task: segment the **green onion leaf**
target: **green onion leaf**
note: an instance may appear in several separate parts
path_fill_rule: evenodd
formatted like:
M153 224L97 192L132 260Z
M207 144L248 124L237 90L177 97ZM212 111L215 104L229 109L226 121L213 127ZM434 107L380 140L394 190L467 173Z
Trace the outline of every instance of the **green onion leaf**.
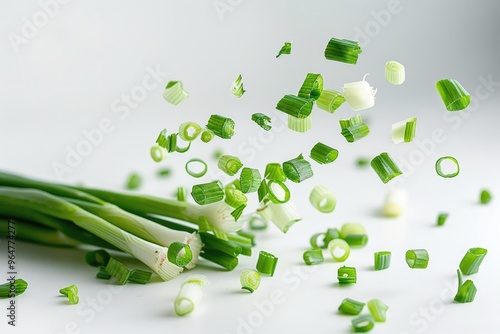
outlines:
M361 315L351 320L354 332L367 332L371 330L374 326L374 320L371 315L365 314L366 315Z
M111 256L107 251L103 249L99 249L99 250L92 251L87 253L86 256L86 262L90 265L96 267L102 266L106 266L109 261L111 257Z
M333 114L342 104L346 101L343 95L339 92L332 90L328 90L324 89L321 93L320 97L316 101L318 108L319 108Z
M249 193L254 192L258 190L261 182L262 180L259 170L246 167L245 167L241 170L240 179L240 187L242 192L245 193Z
M363 52L357 42L344 39L331 38L327 45L325 50L324 55L326 59L336 61L343 62L349 64L356 64L359 54Z
M268 192L268 196L271 201L272 202L276 204L282 204L288 202L290 198L290 192L287 186L286 186L284 182L278 181L269 181L267 186ZM280 190L278 194L276 192L275 194L275 189ZM280 189L276 187L278 187L279 185Z
M263 202L265 202L269 201L268 196L268 189L267 182L266 180L262 180L259 187L258 192L258 198L259 202L265 201Z
M341 128L341 133L347 141L351 143L356 141L367 136L370 131L367 125L363 121L360 114L354 116L349 119L344 119L338 120Z
M167 130L165 129L163 129L159 134L156 140L157 145L165 149L169 148L168 147L169 139L168 141Z
M370 164L373 169L377 174L381 180L384 184L388 182L394 178L402 174L402 172L392 159L390 155L385 151L371 160Z
M448 213L441 213L438 215L437 222L437 226L441 226L444 225L448 217Z
M492 198L491 194L488 190L484 189L480 191L480 203L482 204L486 204L490 202Z
M0 285L0 298L11 298L16 297L22 294L27 289L28 285L28 284L25 280L21 279L15 279L14 281L10 281L10 280L6 283Z
M368 300L367 306L371 315L376 322L385 322L386 320L386 313L388 309L388 306L380 300L378 299L373 299L369 301Z
M204 205L214 203L220 201L224 198L224 190L222 184L218 181L213 181L208 183L195 185L192 188L191 195L197 204Z
M150 282L152 276L152 272L135 269L131 271L129 276L128 281L131 282L139 284L146 284Z
M286 176L290 180L295 183L299 183L313 176L313 172L311 166L309 162L303 158L302 153L298 157L287 161L282 164L283 171Z
M245 202L244 204L242 204L237 207L230 213L232 217L233 217L235 221L238 221L247 205Z
M218 168L228 175L231 176L235 175L241 168L243 165L238 157L229 155L223 155L218 161Z
M125 188L129 190L135 190L139 188L142 182L142 179L139 174L135 173L131 173L128 178L127 181Z
M268 163L265 170L264 177L269 180L274 181L280 181L284 182L288 179L284 172L280 163Z
M303 259L307 266L308 265L314 265L319 264L324 262L324 259L322 251L320 248L313 248L315 249L308 250L303 253Z
M244 87L243 89L242 77L243 76L239 75L236 80L232 83L230 90L237 98L240 98L245 92Z
M472 280L468 280L464 283L462 283L462 275L459 269L457 269L458 281L458 289L457 293L454 298L455 301L459 303L466 303L473 302L476 294L477 293L477 289L474 284Z
M310 155L311 159L315 161L320 164L328 164L336 160L338 156L338 150L335 149L320 142L316 143L311 150Z
M415 136L416 126L417 119L413 117L396 123L392 125L392 133L391 131L392 141L396 144L404 142L411 142Z
M471 275L477 273L479 269L479 267L487 253L487 249L477 247L479 248L470 248L465 255L461 261L459 267L461 272L465 275Z
M292 46L292 42L285 42L283 46L281 48L277 56L275 57L277 58L283 54L287 54L287 55L291 54Z
M234 128L235 124L233 120L220 115L215 114L211 115L206 126L210 130L217 136L224 139L230 139L234 134ZM202 141L203 139L203 133L202 135Z
M465 109L470 103L471 99L470 95L462 86L458 81L451 79L441 79L436 84L436 88L445 106L448 111L457 111Z
M268 116L264 114L260 113L254 113L251 118L252 120L253 121L259 125L260 127L266 131L269 131L272 127L270 124L271 120L272 119Z
M404 65L396 61L388 61L385 65L385 78L391 83L395 85L401 85L405 80L405 69Z
M328 245L331 240L337 239L341 239L340 231L336 228L328 228L324 236L323 241L324 247L322 248L327 248Z
M192 141L194 140L201 134L202 130L201 126L194 122L184 122L186 123L182 123L179 127L179 132L178 134L181 139L185 141Z
M374 253L374 270L378 271L379 270L383 270L389 268L391 259L391 252L389 251L380 251Z
M338 277L339 284L352 284L357 282L357 279L356 268L343 266L338 269Z
M65 296L68 297L69 302L72 304L78 304L79 300L78 293L78 289L75 284L70 286L66 287L59 290L59 294L60 293Z
M427 268L429 260L429 255L426 249L415 249L413 250L408 250L405 255L405 258L407 263L410 268L415 269L423 269Z
M457 159L451 156L443 156L436 161L435 168L438 175L444 178L452 178L458 175L460 171L460 167L458 162ZM451 161L454 165L455 169L449 173L443 172L443 170L442 163L445 161Z
M329 213L333 212L336 206L336 198L330 190L324 186L318 184L311 192L309 198L310 202L315 209L322 213Z
M197 158L193 158L186 162L185 167L186 172L191 176L197 178L203 177L206 173L208 169L208 167L206 163L202 160ZM192 165L194 164L197 163L201 165L202 169L198 172L193 171L192 169Z
M312 128L312 115L310 115L304 118L299 118L289 115L288 116L288 128L293 131L301 133L304 133L308 131Z
M348 243L344 240L342 239L332 239L332 240L328 242L327 247L333 260L339 262L343 262L349 257L350 253L350 247Z
M192 252L189 245L177 241L172 243L168 246L167 258L169 262L178 266L183 267L190 263L192 259Z
M326 245L328 244L324 243L323 238L325 237L325 233L315 233L315 234L311 236L309 240L310 242L311 247L314 249L324 249L328 246ZM318 244L318 239L319 241L321 237L323 239L321 239L323 243L322 244Z
M343 95L351 109L355 111L363 110L374 106L375 100L376 91L365 79L368 74L366 74L361 81L353 82L344 84L343 89Z
M317 100L320 96L322 92L323 88L323 78L320 74L308 73L297 95L302 98L309 99Z
M247 270L243 270L240 274L240 282L243 290L244 289L250 291L252 294L258 288L260 284L261 278L260 274L257 271L249 269Z
M252 230L263 230L267 229L268 225L267 221L264 219L259 215L255 215L251 217L248 223L248 227Z
M341 313L351 315L356 315L360 314L365 305L365 303L354 300L349 298L345 298L341 303L341 304L338 309Z
M343 239L352 247L363 247L367 244L368 240L368 236L365 234L352 234L347 236Z
M106 271L106 267L104 266L99 266L98 268L99 270L97 274L96 273L96 278L101 279L109 280L112 276Z
M346 223L342 225L340 233L340 237L343 239L347 238L350 235L361 235L366 234L365 229L363 225L359 223Z
M273 275L275 271L278 259L276 256L272 254L265 251L260 251L259 254L258 260L256 266L257 271L260 273L267 275L273 276Z
M180 81L170 81L166 86L163 95L164 99L168 102L174 105L177 105L188 97L190 95L183 88L182 82Z
M287 114L297 118L306 118L311 114L314 100L310 99L307 99L292 95L286 95L277 103L276 109L281 111Z
M105 268L106 272L113 277L122 285L126 284L130 275L130 270L122 264L122 263L111 257L108 262L108 263Z
M179 202L186 202L186 195L187 191L185 187L181 186L178 186L176 192L176 197Z
M202 141L202 142L207 143L211 141L215 136L215 133L211 130L209 129L207 129L202 132L200 137Z

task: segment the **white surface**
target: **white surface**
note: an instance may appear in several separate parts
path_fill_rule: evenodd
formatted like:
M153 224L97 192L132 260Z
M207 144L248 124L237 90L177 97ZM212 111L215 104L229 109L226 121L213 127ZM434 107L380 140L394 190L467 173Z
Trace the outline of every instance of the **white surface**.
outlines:
M140 286L130 284L121 288L93 278L95 270L84 263L85 250L59 250L17 241L18 273L30 283L29 289L18 301L18 333L98 333L136 330L221 333L264 333L287 332L349 333L351 317L336 314L341 300L347 297L363 301L378 297L390 306L386 324L377 324L371 333L495 333L499 274L494 265L499 259L497 195L500 191L498 175L498 86L484 87L484 80L499 81L497 24L498 2L440 1L400 1L400 10L368 41L356 66L324 60L323 51L330 37L355 39L358 31L377 24L372 11L388 10L390 2L310 1L235 1L221 21L211 2L147 1L71 2L61 5L53 19L15 52L7 38L2 38L0 147L1 169L57 182L52 163L65 163L68 152L87 140L83 132L97 128L104 118L110 120L113 129L69 172L61 176L62 181L119 190L132 169L145 177L143 193L170 196L175 187L221 177L210 157L216 147L240 157L245 165L263 169L268 161L282 162L308 151L319 140L340 149L339 160L328 166L313 165L315 177L299 185L290 185L293 198L304 218L284 235L273 227L259 234L253 257L240 257L240 266L230 273L202 264L191 272L207 274L212 281L198 310L182 319L174 315L173 303L182 279ZM274 107L283 94L297 92L307 72L322 73L326 88L339 89L343 83L360 80L365 73L372 73L366 78L378 91L375 107L361 113L372 129L369 137L350 145L339 134L338 119L355 115L345 103L333 116L315 108L312 130L306 134L288 132ZM174 156L161 165L174 168L172 179L160 180L154 174L158 167L149 157L149 147L163 127L173 132L181 122L192 120L204 124L212 112L235 118L238 132L231 141L215 140L207 146L198 141L187 154ZM301 263L311 235L350 221L363 223L371 240L365 248L353 250L345 264L358 268L358 284L339 288L335 273L340 264L329 261L311 268ZM479 291L473 304L452 303L456 287L456 268L469 247L485 247L489 251L478 274L472 277ZM433 85L440 78L456 78L480 102L468 111L450 115L444 108ZM239 271L254 267L260 249L274 253L280 258L274 278L263 277L259 290L252 295L239 290ZM384 186L370 168L360 169L353 163L358 156L372 157L386 150L393 156L406 174ZM35 1L1 3L1 35L20 34L24 17L30 18L41 9ZM402 218L384 219L378 214L387 189L395 182L409 191L410 209ZM315 184L324 184L336 194L338 202L335 212L326 216L315 211L306 200ZM415 115L418 119L416 142L394 145L390 139L391 124ZM121 97L138 89L153 68L162 72L155 86L137 106L126 109ZM163 84L180 79L191 96L175 108L161 98ZM462 171L455 179L443 179L435 174L434 163L443 154L457 157ZM392 86L384 80L384 63L394 58L406 66L406 82L401 86ZM183 171L184 162L195 156L210 161L211 171L201 180L190 179ZM427 270L410 270L403 259L405 251L424 247L431 255ZM381 272L372 271L373 251L390 250L393 254L391 268ZM80 305L68 306L56 292L71 283L80 287ZM257 111L273 116L274 129L266 134L248 119ZM246 94L239 100L228 91L237 74L242 74ZM491 190L495 199L487 206L478 205L479 190L485 186ZM274 58L284 41L294 40L292 54ZM449 212L450 218L441 229L434 226L438 212ZM2 314L0 332L14 333ZM0 267L6 268L5 242L1 243ZM8 300L0 300L0 306L5 314ZM140 266L133 260L125 264Z

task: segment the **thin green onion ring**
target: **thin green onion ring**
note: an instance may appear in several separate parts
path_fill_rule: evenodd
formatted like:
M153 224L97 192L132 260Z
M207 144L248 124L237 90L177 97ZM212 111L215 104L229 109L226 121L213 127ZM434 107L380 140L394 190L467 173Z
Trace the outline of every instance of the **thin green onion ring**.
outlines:
M310 202L314 208L316 208L319 212L324 213L330 213L334 211L336 206L336 199L332 192L329 189L322 185L319 185L312 189L309 198Z
M246 270L243 270L240 274L240 282L243 290L244 289L250 291L252 294L258 288L260 284L261 278L260 274L257 271L250 269Z
M451 156L443 156L436 161L435 168L438 175L444 178L452 178L456 176L460 173L460 167L458 162L457 159ZM455 171L451 173L444 173L442 170L442 165L441 167L442 162L448 160L454 163L456 167Z
M201 159L197 158L191 158L185 165L185 169L188 174L193 177L198 178L202 177L207 173L208 167L206 163ZM190 168L190 165L194 163L201 163L203 167L203 170L197 173L192 171Z
M201 126L194 122L186 122L181 124L180 123L178 135L181 139L185 141L192 141L194 140L201 134L202 130ZM192 129L193 133L189 134L189 129Z
M183 267L190 263L192 259L192 252L190 247L186 244L179 242L174 242L169 245L168 249L167 256L168 261L180 267Z
M361 312L365 305L365 303L354 300L349 298L344 298L346 299L343 299L338 309L340 313L351 315L357 315Z
M429 255L426 249L415 249L413 250L408 250L405 255L405 258L407 263L410 268L415 269L423 269L427 268L429 260Z
M371 315L365 314L357 317L351 320L352 325L354 330L354 332L367 332L371 330L374 326L374 320Z
M319 264L324 262L323 254L321 249L319 248L316 248L305 251L303 254L303 259L306 265L314 265Z
M459 267L461 272L465 275L471 275L477 273L479 269L479 267L487 253L487 249L479 247L474 248L470 248L464 256L460 263Z
M272 202L277 204L281 204L285 203L289 201L291 195L290 191L284 182L276 180L274 181L269 181L268 184L268 192L269 198ZM283 199L278 198L278 197L275 193L272 186L275 184L279 186L280 186L284 193L284 195Z
M268 252L264 251L260 251L259 254L258 260L256 266L257 271L260 273L272 276L274 274L278 260L278 258L274 255Z
M327 247L333 260L337 261L338 262L343 262L349 257L350 253L350 247L348 243L345 240L341 239L333 239L328 243ZM337 249L343 250L343 254L341 255L337 255L336 252Z

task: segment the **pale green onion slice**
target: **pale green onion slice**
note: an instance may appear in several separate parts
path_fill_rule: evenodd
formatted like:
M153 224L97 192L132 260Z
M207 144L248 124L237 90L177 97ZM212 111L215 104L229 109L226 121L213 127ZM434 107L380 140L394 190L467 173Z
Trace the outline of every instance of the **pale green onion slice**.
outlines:
M311 192L309 198L310 202L314 208L316 208L319 212L324 213L330 213L334 211L336 206L336 199L332 192L329 189L322 185L317 185Z
M261 174L260 174L259 170L246 167L245 167L241 170L240 179L240 187L242 192L245 193L249 193L257 191L259 187L262 180Z
M283 204L276 204L270 201L262 208L257 211L262 217L268 221L270 221L279 229L284 233L286 233L292 225L302 220L302 218L297 212L295 207L291 200Z
M405 80L405 69L404 65L396 61L388 61L385 65L385 78L391 83L395 85L401 85Z
M236 80L232 83L230 90L237 98L240 98L245 92L244 87L243 89L242 77L243 76L239 75Z
M224 190L222 184L218 181L213 181L208 183L195 185L192 188L191 195L197 204L204 205L214 203L220 201L224 198Z
M142 181L142 179L139 174L135 173L131 173L129 176L125 187L129 190L134 190L138 189L141 185Z
M188 174L193 177L198 178L203 177L206 173L208 169L208 167L206 163L202 160L198 158L191 158L185 165L185 169ZM201 165L201 170L197 172L192 169L192 164L197 164Z
M394 218L399 216L405 212L407 208L408 204L408 193L404 189L400 188L390 188L387 193L381 211L383 216L388 217Z
M338 309L340 313L351 315L356 315L360 314L365 305L365 303L354 300L349 298L344 298L346 299L343 299Z
M267 221L264 219L259 215L255 215L251 217L248 223L248 227L252 230L263 230L267 229L268 225Z
M130 275L129 276L128 281L131 282L139 284L146 284L150 282L152 276L152 272L135 269L130 271Z
M187 201L186 196L187 191L185 187L181 186L178 186L176 192L176 197L179 202L185 202Z
M228 175L231 176L235 175L242 167L243 165L238 157L229 155L223 155L218 161L218 168Z
M214 138L215 134L212 130L208 129L207 129L202 132L200 137L202 142L207 143L211 141Z
M367 244L368 240L368 236L365 234L351 234L347 236L343 239L352 247L363 247Z
M470 248L465 255L461 261L459 267L461 272L465 275L471 275L477 273L479 269L479 267L487 253L487 249L477 247L479 248Z
M374 270L378 271L379 270L383 270L389 268L391 259L391 252L389 251L380 251L374 253Z
M328 43L325 49L324 54L325 58L329 60L337 61L342 62L349 64L356 64L359 55L362 51L359 45L356 41L352 41L344 39L331 38Z
M234 126L235 124L233 120L229 118L219 115L215 114L211 115L206 126L210 130L217 136L224 139L230 139L234 134Z
M28 285L28 284L25 280L21 279L15 279L13 282L9 280L8 282L0 285L0 299L5 298L11 298L14 296L16 297L22 294L27 289Z
M458 289L457 293L454 298L454 302L455 301L459 303L466 303L473 302L476 294L477 293L477 289L474 284L472 280L468 280L464 283L462 283L463 279L462 280L462 275L459 269L457 269L458 281Z
M349 257L350 253L350 247L348 243L344 240L342 239L334 239L330 241L329 242L327 247L332 259L338 262L344 262Z
M78 293L78 289L76 285L72 285L67 287L66 287L59 290L59 294L60 293L68 298L69 302L72 304L78 304L79 300Z
M268 196L268 191L267 182L266 180L262 180L259 187L257 192L258 194L258 198L259 202L265 201L264 202L264 204L268 202L269 201Z
M113 277L122 285L126 284L129 278L130 272L131 271L127 268L120 262L111 257L108 262L105 268L106 272Z
M427 268L429 260L429 255L426 249L415 249L413 250L408 250L405 255L405 258L407 263L410 268L415 269L423 269Z
M338 269L337 277L340 284L352 284L357 282L357 279L356 268L343 266Z
M304 118L298 118L291 115L288 115L288 128L293 131L301 133L304 133L308 131L312 128L312 115L310 115Z
M456 176L460 173L460 167L458 162L457 159L451 156L443 156L436 161L435 168L438 175L444 178L452 178ZM450 172L445 172L444 173L442 164L446 161L450 161L454 164L454 168L455 169Z
M351 143L356 141L367 136L370 132L369 128L363 121L360 114L354 116L349 119L344 119L338 120L341 128L341 133L347 141Z
M285 42L283 46L281 48L277 56L275 57L277 58L283 54L287 54L287 55L291 54L292 46L292 42Z
M445 106L448 111L457 111L465 109L470 103L471 99L470 95L462 86L458 81L451 79L441 79L436 84L436 88Z
M284 172L280 163L268 163L265 170L264 177L269 180L276 181L281 181L283 182L287 180L287 177Z
M100 250L97 250L86 253L86 262L90 265L96 267L102 266L106 266L109 261L111 257L111 256L107 251L103 249L98 249Z
M269 181L267 186L268 192L268 196L272 203L279 204L283 204L289 201L291 195L289 190L285 183L280 181Z
M361 81L348 83L344 84L343 89L343 95L351 109L355 111L363 110L374 106L375 100L376 91L365 79L368 74L366 74Z
M162 161L168 156L169 152L164 148L158 145L153 145L150 150L150 154L152 159L156 162L160 162Z
M313 249L318 249L316 248L322 249L326 248L327 244L324 243L324 240L322 244L318 244L318 242L320 239L325 237L325 233L316 233L310 237L310 244Z
M226 187L225 190L225 196L224 201L230 206L234 208L237 208L244 204L246 205L248 199L240 190L233 187Z
M411 142L415 136L417 118L409 118L409 119L398 122L392 125L392 130L391 134L392 140L395 144Z
M295 183L299 183L303 181L312 177L313 173L311 165L308 161L303 158L302 153L298 157L287 161L282 164L283 171L286 176L290 180Z
M320 164L328 164L336 160L338 156L338 150L335 149L320 142L316 143L311 150L310 155L311 159L315 161Z
M342 225L340 232L340 237L344 239L348 237L350 235L362 235L367 234L363 225L359 223L346 223Z
M308 250L303 253L303 259L306 265L314 265L319 264L324 262L323 254L321 249L319 248L313 248L315 249Z
M402 172L387 152L383 152L371 160L370 164L373 169L377 174L381 180L384 184L388 182L394 178L402 174Z
M256 266L256 268L258 272L266 275L273 276L274 273L277 265L278 259L276 256L268 252L264 251L260 251L259 254L258 260Z
M324 89L321 93L320 97L316 101L317 106L321 109L333 114L346 100L343 95L339 92L332 90L328 90Z
M305 118L311 114L314 100L310 99L307 99L292 95L286 95L277 103L276 109L281 111L287 114L297 118Z
M380 300L378 299L373 299L369 301L368 300L367 306L370 313L373 318L376 322L385 322L386 320L386 313L388 309L388 306Z
M437 222L437 226L441 226L444 225L448 217L448 213L441 213L438 215Z
M183 267L187 265L191 262L192 258L192 253L191 249L188 244L185 244L177 241L170 244L168 248L167 257L168 261L178 266L179 267Z
M367 332L371 330L374 326L374 320L371 315L365 314L366 315L361 315L351 320L354 332Z
M207 277L203 275L194 275L189 277L182 283L181 288L174 302L174 310L178 316L182 316L186 315L190 313L194 310L201 300L203 296L203 289L210 283Z
M99 266L99 270L97 274L96 273L96 278L100 279L109 280L112 276L106 271L106 267L104 266Z
M167 130L165 129L163 129L159 134L156 140L156 143L161 147L167 149L168 147L169 139L168 141Z
M181 139L185 141L192 141L194 140L201 134L202 130L201 126L194 122L184 122L186 123L182 123L179 127L179 132L178 134Z
M253 121L259 125L260 127L266 131L269 131L272 127L270 124L271 120L272 119L268 116L264 114L260 113L254 113L251 118L252 120Z
M188 92L187 92L183 89L183 85L181 81L170 81L166 86L163 94L163 98L168 102L174 105L177 105L184 100L189 96Z
M247 270L243 270L240 274L240 281L242 288L243 289L247 290L252 293L256 290L257 290L260 284L261 278L260 274L257 271L249 269Z
M230 213L232 217L233 217L235 221L238 221L247 205L245 202L244 204L242 204L237 207Z
M492 198L491 194L488 190L484 189L480 191L480 203L482 204L486 204L490 202Z
M324 247L322 248L326 248L328 246L329 242L335 239L341 239L340 231L336 228L328 228L325 234L324 235L323 241Z
M323 88L323 78L320 74L308 73L297 95L302 98L309 99L317 100L320 96L322 92Z

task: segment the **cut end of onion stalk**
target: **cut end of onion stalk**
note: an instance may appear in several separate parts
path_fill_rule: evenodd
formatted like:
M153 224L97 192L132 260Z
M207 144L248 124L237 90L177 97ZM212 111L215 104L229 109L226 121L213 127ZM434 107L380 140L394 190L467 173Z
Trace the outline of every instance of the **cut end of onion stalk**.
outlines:
M291 226L296 223L303 219L298 214L295 207L291 201L281 204L276 204L272 202L268 202L265 206L257 211L265 220L270 221L284 233L286 233Z
M401 85L405 80L405 70L404 65L396 61L388 61L385 66L385 76L387 80L391 83L395 85Z
M353 111L357 111L373 107L375 102L376 91L365 79L368 74L366 74L361 81L344 84L343 89L343 94L347 102Z
M201 300L203 296L203 291L205 287L209 285L209 281L207 277L203 275L193 275L189 277L182 283L181 288L174 302L174 310L178 316L182 316L186 315L190 313L194 310Z

